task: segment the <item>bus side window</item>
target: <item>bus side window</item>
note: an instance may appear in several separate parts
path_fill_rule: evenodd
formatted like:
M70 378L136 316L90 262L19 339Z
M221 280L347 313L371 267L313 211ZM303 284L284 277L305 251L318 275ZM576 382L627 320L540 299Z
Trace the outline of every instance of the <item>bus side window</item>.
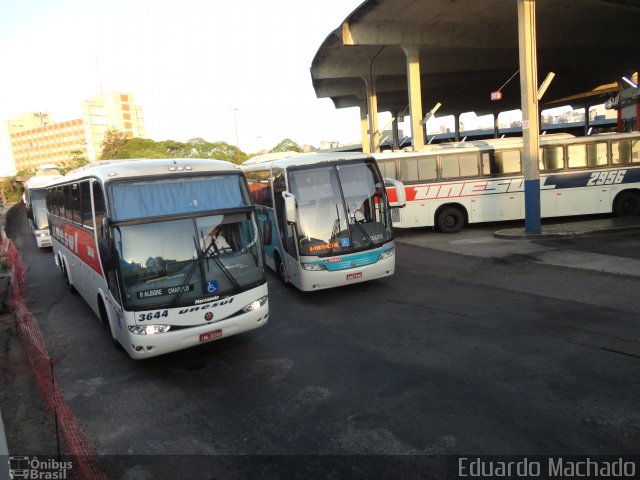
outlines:
M568 168L583 168L587 166L586 149L584 144L580 145L569 145L567 149L568 159Z
M632 143L632 147L631 158L632 163L640 163L640 140L634 140L630 143Z
M395 162L391 161L385 161L383 162L379 162L378 165L380 169L383 178L389 178L396 179Z
M102 226L103 220L106 215L106 209L104 197L100 183L94 180L92 183L92 189L93 199L94 213L96 228L101 238L105 237L105 232L102 231Z
M586 146L587 152L587 163L589 167L606 166L608 162L607 155L607 144L603 142L599 142L597 143L589 144Z
M631 142L626 140L615 142L612 143L612 164L627 164L631 163Z
M444 179L448 178L467 177L479 175L478 155L474 154L464 154L460 155L441 156L441 175Z
M540 154L541 162L540 169L545 171L560 170L564 167L563 160L563 152L562 147L558 146L553 147L545 147L541 149L541 156Z
M72 199L72 220L77 223L81 223L81 217L80 194L79 183L75 183L71 185Z
M91 205L91 194L90 190L89 181L82 181L79 186L80 187L81 207L81 222L83 226L93 229L93 219Z
M72 220L72 202L70 190L70 185L63 185L63 210L64 214L63 216L67 219Z
M498 153L500 157L501 171L500 173L507 174L511 174L520 173L522 170L521 165L521 161L520 150L505 150Z
M418 174L420 180L437 180L437 159L434 157L430 158L417 159L418 165Z
M400 176L399 180L406 182L419 181L418 168L418 164L416 159L403 159L400 163Z

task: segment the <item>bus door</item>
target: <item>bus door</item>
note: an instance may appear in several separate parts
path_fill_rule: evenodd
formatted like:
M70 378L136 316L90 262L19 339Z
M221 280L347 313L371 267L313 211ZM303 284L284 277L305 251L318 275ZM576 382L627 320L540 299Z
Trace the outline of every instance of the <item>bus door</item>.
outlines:
M285 176L285 170L278 168L273 168L273 177L274 213L275 217L274 229L277 228L280 244L281 260L283 263L288 280L298 287L299 279L299 256L296 239L297 237L295 224L289 222L286 215L285 200L282 194L287 191ZM277 264L274 269L280 274Z

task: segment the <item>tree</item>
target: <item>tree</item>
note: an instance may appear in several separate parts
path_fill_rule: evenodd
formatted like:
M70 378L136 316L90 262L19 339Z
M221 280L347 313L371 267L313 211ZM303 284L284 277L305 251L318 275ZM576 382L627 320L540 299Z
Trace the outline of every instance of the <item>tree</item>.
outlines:
M70 159L62 164L60 169L60 173L65 174L70 171L88 164L89 160L85 157L82 151L78 150L70 151Z
M23 192L22 185L18 182L16 182L15 177L5 177L0 179L0 197L3 201L8 202L18 202L21 200L22 190Z
M280 142L280 143L270 150L270 153L291 151L298 152L302 152L302 148L296 143L288 138L286 138Z
M100 159L102 160L127 158L122 156L125 150L125 145L127 141L125 133L112 127L106 131L101 146L101 152Z

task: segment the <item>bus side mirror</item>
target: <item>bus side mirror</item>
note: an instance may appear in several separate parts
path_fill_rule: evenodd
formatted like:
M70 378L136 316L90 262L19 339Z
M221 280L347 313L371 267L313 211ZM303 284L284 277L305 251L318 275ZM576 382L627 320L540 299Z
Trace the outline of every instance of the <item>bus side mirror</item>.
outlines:
M387 190L389 197L390 208L404 208L406 205L406 194L404 185L401 181L394 179L388 178L384 178L385 188L393 188L395 191L395 195L390 195L391 191ZM392 197L395 197L395 202L392 202Z
M98 248L103 271L106 272L114 268L113 261L113 244L109 230L109 221L107 218L103 218L101 228L101 237L98 242Z
M294 195L289 192L285 191L281 193L284 199L286 219L288 223L295 223L296 215L296 199Z
M33 220L33 212L32 207L28 206L26 209L26 212L27 218Z
M112 246L113 247L111 238L104 238L99 239L98 244L100 259L102 266L104 273L114 268L113 261Z
M267 220L264 221L262 228L262 236L263 246L267 246L271 245L272 241L272 225L271 221L267 219Z

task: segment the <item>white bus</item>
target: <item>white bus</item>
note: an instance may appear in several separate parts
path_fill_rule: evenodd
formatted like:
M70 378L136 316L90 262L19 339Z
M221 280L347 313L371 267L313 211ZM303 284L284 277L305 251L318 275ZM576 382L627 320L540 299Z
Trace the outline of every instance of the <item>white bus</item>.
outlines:
M286 153L278 156L269 155L248 160L243 165L251 193L258 210L260 227L264 236L266 263L279 274L285 284L291 284L303 291L318 290L390 276L395 271L395 248L389 205L383 180L373 158L362 154L328 153L299 155Z
M46 174L33 176L25 184L23 198L26 208L26 214L35 237L38 248L52 247L46 208L45 195L45 187L51 182L62 176L56 172Z
M268 306L266 277L254 209L244 176L238 167L226 162L197 159L172 159L98 162L68 174L47 187L47 205L53 240L55 261L72 291L77 290L102 322L109 327L113 340L135 359L155 356L234 335L262 326L268 322Z
M406 208L393 211L393 226L403 228L436 226L442 233L456 233L467 223L524 219L524 184L522 158L522 138L506 138L447 144L429 145L421 152L398 152L375 154L383 175L400 180L404 185ZM541 217L548 217L611 213L619 216L640 215L640 133L614 134L610 133L578 138L568 134L541 135L539 157L541 200ZM390 200L395 197L396 189L389 189Z

